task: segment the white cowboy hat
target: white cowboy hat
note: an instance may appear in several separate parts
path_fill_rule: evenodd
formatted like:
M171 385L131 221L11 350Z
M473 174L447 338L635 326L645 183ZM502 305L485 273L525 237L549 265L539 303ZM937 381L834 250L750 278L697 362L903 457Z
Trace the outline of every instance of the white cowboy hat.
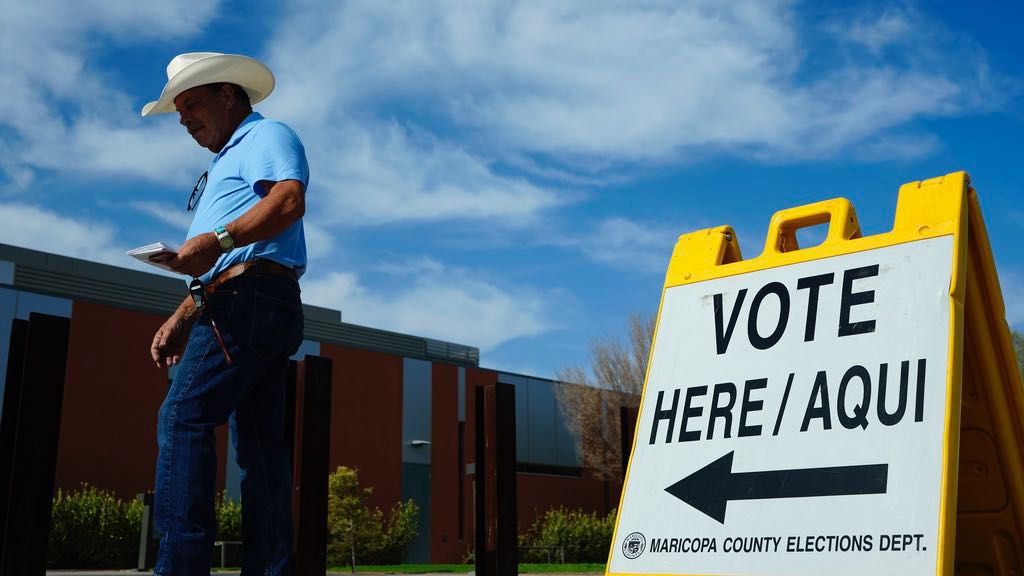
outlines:
M275 79L268 67L256 60L247 56L209 52L183 53L173 58L167 67L168 82L163 89L158 100L147 104L142 108L141 115L144 117L155 114L175 112L174 99L183 92L195 87L207 84L222 82L237 84L245 90L253 104L265 99L272 91L275 85Z

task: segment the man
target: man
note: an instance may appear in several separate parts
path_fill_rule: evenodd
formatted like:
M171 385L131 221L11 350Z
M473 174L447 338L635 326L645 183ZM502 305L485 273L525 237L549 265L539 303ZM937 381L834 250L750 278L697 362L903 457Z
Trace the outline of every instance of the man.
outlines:
M159 413L155 513L156 526L162 535L155 575L168 576L208 574L215 531L214 505L216 464L214 428L229 420L241 474L243 550L242 574L255 575L290 574L292 553L291 486L288 451L284 441L285 369L302 340L303 320L297 280L307 266L302 220L308 168L302 143L289 128L252 111L251 105L271 94L275 79L267 67L249 57L214 53L192 53L176 56L167 67L168 81L158 100L143 107L142 116L178 111L181 123L197 143L216 155L191 195L187 207L195 212L186 240L176 257L166 262L172 269L197 279L190 284L190 294L154 335L150 352L158 367L179 366Z

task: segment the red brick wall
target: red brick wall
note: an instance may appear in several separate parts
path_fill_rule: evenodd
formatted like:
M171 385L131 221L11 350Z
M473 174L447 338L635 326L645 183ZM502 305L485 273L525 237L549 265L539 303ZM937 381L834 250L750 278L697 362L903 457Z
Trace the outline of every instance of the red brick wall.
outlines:
M153 367L148 348L154 333L165 317L76 301L73 306L68 362L57 468L57 487L75 489L82 482L114 491L125 499L152 488L157 450L155 434L157 413L167 387L167 371ZM402 357L324 344L320 353L333 361L332 421L330 469L342 465L359 468L361 484L375 489L369 503L386 511L401 498L402 450ZM458 367L436 363L432 373L431 560L437 562L459 562L472 550L474 535L474 496L472 478L459 471L475 460L474 403L476 387L496 383L497 372L467 367L465 385L466 421L463 440L464 462L458 463ZM518 509L520 530L528 529L538 514L558 505L602 513L618 504L619 485L609 484L607 494L602 481L527 474L518 474ZM226 427L218 431L218 490L223 488ZM463 483L463 541L458 538L458 485Z
M386 514L401 497L402 413L402 371L403 361L401 357L326 344L321 345L321 355L332 360L332 425L329 466L331 471L340 465L357 468L361 485L373 487L370 505L380 507Z
M467 552L466 544L459 540L458 526L459 494L458 484L461 480L458 457L458 367L435 363L432 368L431 479L431 548L430 557L432 562L461 562Z
M73 306L55 485L63 490L76 489L82 482L113 491L125 499L153 489L157 454L156 435L157 414L168 385L167 369L157 369L150 358L149 349L153 335L165 319L161 316L84 302L74 302ZM223 488L226 427L218 432L218 452L221 456L218 471L218 490Z
M585 476L581 478L561 477L521 473L517 477L518 517L520 532L528 530L536 520L549 509L563 507L568 510L581 509L586 512L593 512L602 517L618 506L621 485L616 482L606 482Z

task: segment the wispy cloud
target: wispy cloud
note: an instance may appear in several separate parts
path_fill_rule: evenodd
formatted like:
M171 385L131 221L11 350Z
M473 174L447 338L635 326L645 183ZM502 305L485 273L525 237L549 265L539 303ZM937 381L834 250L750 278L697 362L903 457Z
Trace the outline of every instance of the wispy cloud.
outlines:
M183 211L180 206L175 206L171 204L163 202L141 201L132 201L127 203L127 206L143 214L183 231L188 229L192 220L192 215Z
M116 44L144 39L169 39L195 33L212 16L218 4L216 0L187 1L183 0L141 4L127 0L92 0L70 3L57 0L43 0L36 2L5 2L4 7L4 32L0 41L0 76L3 80L4 97L0 101L0 131L4 136L2 149L5 159L0 166L14 184L25 189L33 180L33 172L40 168L76 174L118 174L167 181L170 174L197 162L195 152L182 145L171 145L166 127L142 126L131 97L117 88L120 84L112 71L96 66L96 38L103 38Z
M126 248L118 239L116 226L107 221L86 219L80 217L64 215L48 209L34 205L8 202L0 204L0 243L8 244L76 258L180 278L180 276L147 265L125 255ZM41 246L39 238L46 238L46 243Z
M277 111L319 125L338 125L339 110L357 110L350 120L367 126L392 121L383 111L407 108L426 125L440 124L477 144L473 157L533 154L584 171L595 162L684 161L698 151L729 150L782 160L833 156L854 146L873 145L918 156L923 151L919 143L908 147L905 135L890 132L920 117L956 115L981 104L983 55L967 54L943 66L931 66L943 56L942 30L911 11L889 11L880 15L852 13L853 23L821 41L871 47L867 54L836 56L830 62L809 61L812 47L804 32L811 24L800 22L791 2L696 2L475 3L471 9L457 2L415 3L345 2L326 10L319 4L302 3L289 12L268 52L283 71ZM904 30L928 28L935 45L924 50L905 38ZM884 62L871 53L887 46L900 51L900 58ZM805 74L811 64L819 73Z
M902 44L908 40L909 33L913 31L913 22L922 18L910 12L907 6L900 7L886 6L881 12L856 14L852 20L833 21L828 26L830 32L851 42L863 46L873 54L877 56L888 46Z
M309 197L317 221L324 225L366 226L402 222L423 222L481 220L497 222L505 226L521 226L532 221L539 213L557 207L565 201L552 191L522 178L497 174L485 160L460 146L423 133L417 134L393 122L365 125L345 120L314 127L299 121L298 126L317 176L310 186L316 190Z
M579 251L591 260L618 269L650 274L663 273L670 257L675 240L684 229L651 222L639 221L621 217L613 217L597 221L577 232L556 234L546 240L555 245Z
M998 272L1005 307L1006 321L1012 329L1024 331L1024 276L1019 271L1003 269Z
M306 142L314 173L311 220L323 228L415 222L482 221L505 227L535 226L549 212L586 198L577 191L621 178L633 163L688 162L722 152L778 161L830 157L850 150L861 159L926 156L942 145L931 135L905 132L914 119L961 114L985 106L986 84L994 81L979 50L949 58L947 32L911 9L846 11L846 21L827 20L823 41L839 44L834 56L819 56L807 30L816 23L801 21L792 3L783 1L621 3L613 0L562 3L526 2L433 3L353 1L327 4L305 0L289 5L263 52L278 75L278 91L261 109L294 125ZM92 0L72 5L46 0L12 5L4 15L9 30L0 43L0 74L5 80L5 98L0 101L0 167L15 186L28 188L37 169L77 174L115 175L166 184L190 181L208 159L169 118L143 122L137 116L138 99L116 89L115 73L93 64L94 37L121 43L182 38L195 33L214 17L219 3L172 1L136 8L127 0ZM927 47L909 40L906 30L928 30ZM843 45L867 48L852 55Z
M435 261L418 260L394 269L404 280L400 282L382 282L371 287L360 274L335 272L303 280L303 301L342 310L344 321L458 342L471 343L487 352L511 340L540 335L556 329L559 315L556 296L520 286L509 286L483 279L468 270L444 266ZM409 270L417 270L418 274L407 276Z
M335 242L333 235L325 229L307 218L303 223L305 235L308 258L312 261L322 261L333 258L336 261L340 261L339 248Z
M67 256L88 258L111 262L117 250L115 246L115 229L110 223L83 220L60 215L55 212L38 206L15 203L0 204L0 242L25 247L40 249L38 239L44 237L48 239L47 251Z

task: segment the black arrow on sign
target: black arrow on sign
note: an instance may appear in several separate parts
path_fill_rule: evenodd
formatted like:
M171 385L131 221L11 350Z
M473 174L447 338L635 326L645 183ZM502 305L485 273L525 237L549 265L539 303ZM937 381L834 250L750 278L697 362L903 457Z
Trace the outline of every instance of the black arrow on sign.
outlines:
M727 502L731 500L747 500L781 498L796 498L847 495L886 494L888 464L883 464L733 473L732 468L734 452L731 451L722 457L665 489L669 493L724 525Z

